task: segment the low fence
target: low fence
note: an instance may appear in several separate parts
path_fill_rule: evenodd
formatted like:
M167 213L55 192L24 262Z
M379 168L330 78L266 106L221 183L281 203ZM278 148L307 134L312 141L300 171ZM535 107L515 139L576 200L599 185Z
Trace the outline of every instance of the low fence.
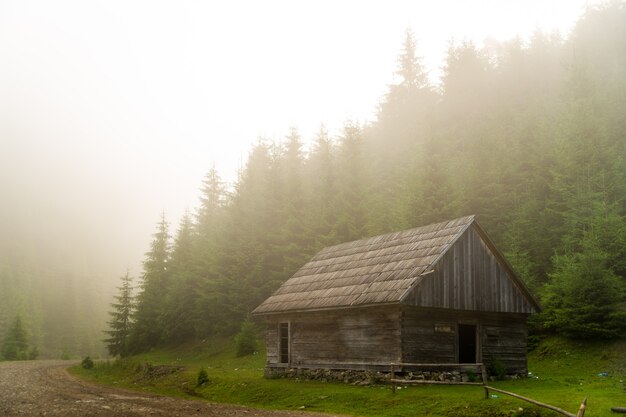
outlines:
M483 363L469 364L426 364L406 363L390 364L390 382L392 385L392 390L395 394L397 384L430 384L453 385L467 385L482 386L484 390L485 398L489 399L489 391L492 391L507 395L556 412L568 417L584 417L587 401L587 397L583 400L576 414L571 413L552 405L546 404L517 394L493 387L488 385L488 380L486 367ZM395 377L397 371L401 371L407 368L436 369L466 369L478 372L479 370L481 376L482 382L460 381L444 381L422 380L414 380L398 379Z

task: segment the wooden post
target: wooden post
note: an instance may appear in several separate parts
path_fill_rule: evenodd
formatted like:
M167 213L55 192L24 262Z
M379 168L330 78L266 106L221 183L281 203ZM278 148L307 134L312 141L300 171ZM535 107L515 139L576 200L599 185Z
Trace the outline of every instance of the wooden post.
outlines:
M578 412L576 417L584 417L585 409L586 411L587 398L584 398L584 399L581 404Z
M484 363L481 363L481 373L484 390L485 395L485 399L489 399L489 392L487 374L486 367Z
M390 373L392 384L392 391L395 395L396 391L395 374L395 367L393 363L389 366L391 366L391 373Z

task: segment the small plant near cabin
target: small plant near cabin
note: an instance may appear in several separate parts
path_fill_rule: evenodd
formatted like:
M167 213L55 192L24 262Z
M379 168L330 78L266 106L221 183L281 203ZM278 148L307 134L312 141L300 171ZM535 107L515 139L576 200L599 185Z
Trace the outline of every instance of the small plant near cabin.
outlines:
M198 372L197 376L197 380L196 387L200 387L203 386L209 382L209 379L208 374L205 368L203 366Z
M504 364L500 359L496 358L497 359L494 359L489 368L489 374L495 377L497 381L498 380L503 380L507 374L507 370L505 365Z
M531 335L527 337L527 351L530 352L536 349L539 345L541 341L541 339L539 335Z
M81 363L82 368L87 369L93 369L94 365L94 363L92 359L88 356L84 358Z
M251 320L247 319L241 325L240 332L236 335L235 340L237 351L237 357L255 354L254 353L257 349L256 328L255 330L254 324Z
M466 374L469 382L476 382L478 378L475 372L471 370L468 370Z

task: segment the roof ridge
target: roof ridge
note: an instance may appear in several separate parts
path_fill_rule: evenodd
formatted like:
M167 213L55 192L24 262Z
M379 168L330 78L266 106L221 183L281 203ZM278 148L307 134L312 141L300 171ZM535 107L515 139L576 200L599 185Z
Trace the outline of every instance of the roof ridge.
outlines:
M404 254L416 251L413 249L397 252L392 255L381 255L365 257L358 260L361 261L369 260L385 256L392 256L400 254ZM443 246L441 243L437 245L428 246L421 248L422 250L427 249L431 249ZM292 277L296 278L297 273L304 269L303 267L316 260L312 259L295 273ZM351 261L347 261L333 262L333 265L340 265L349 263L355 261ZM339 257L345 257L351 255L342 255ZM317 269L312 267L313 268L305 268L307 269ZM325 266L320 266L316 268L321 268ZM339 270L344 270L342 269L336 269ZM397 247L401 245L396 245ZM350 267L346 269L351 269ZM305 274L301 276L306 276ZM400 261L395 261L398 262Z
M328 246L321 249L315 256L322 253L327 253L330 249L339 247L343 246L347 246L359 242L364 242L400 233L410 235L411 233L421 229L447 224L461 220L466 220L467 218L467 223L470 223L475 220L475 215L470 215L464 216L454 219L450 220L426 225L398 231L386 233L378 235L341 243L334 245ZM449 226L448 228L457 227L455 226ZM360 247L359 245L354 247ZM366 245L360 245L363 246L368 246Z

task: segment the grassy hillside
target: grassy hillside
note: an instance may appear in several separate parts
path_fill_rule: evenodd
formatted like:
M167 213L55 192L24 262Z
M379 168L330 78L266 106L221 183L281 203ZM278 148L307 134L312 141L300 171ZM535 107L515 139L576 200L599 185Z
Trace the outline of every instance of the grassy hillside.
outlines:
M263 379L264 353L236 359L234 343L223 340L178 349L156 351L121 361L98 363L94 369L86 370L79 367L72 369L73 373L94 382L169 395L219 402L241 404L259 408L301 410L338 413L356 416L551 416L556 414L504 395L485 400L482 388L473 386L421 386L403 387L393 394L387 385L355 386L347 384L276 379L270 380ZM578 343L552 337L542 342L529 356L529 367L533 377L522 380L492 382L494 386L560 407L571 412L576 412L582 399L588 396L588 408L586 416L611 416L610 406L626 406L626 394L624 382L626 375L626 340L610 344L594 343ZM210 381L202 387L195 387L199 368L205 368ZM183 366L185 370L168 373L168 369L157 365L166 365Z

